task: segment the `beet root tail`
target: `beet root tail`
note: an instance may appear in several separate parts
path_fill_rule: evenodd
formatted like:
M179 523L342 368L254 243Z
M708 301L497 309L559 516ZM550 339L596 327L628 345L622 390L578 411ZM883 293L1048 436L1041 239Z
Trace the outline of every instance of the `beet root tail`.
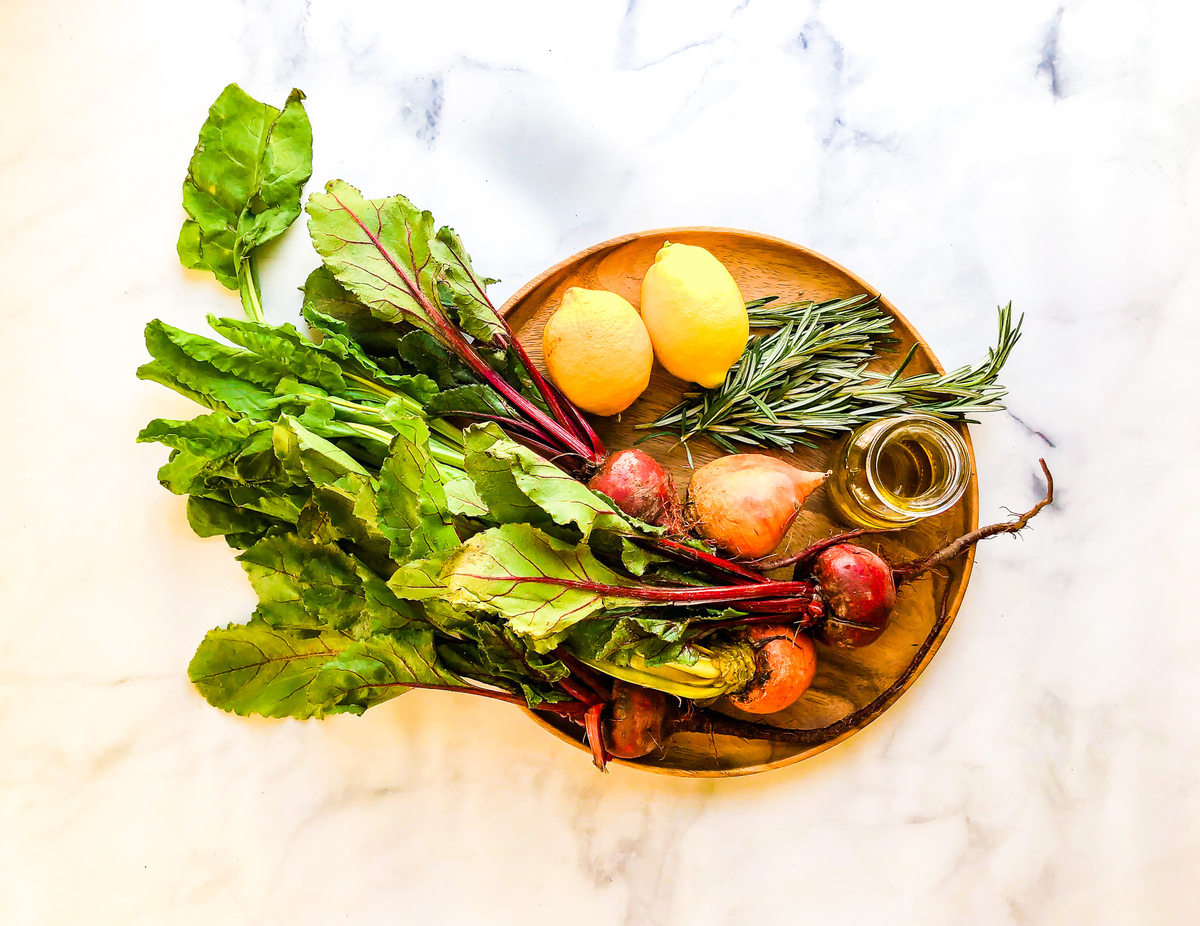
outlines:
M906 584L960 555L979 541L1002 533L1017 533L1024 529L1032 518L1054 501L1054 482L1053 477L1044 459L1038 460L1046 480L1045 496L1031 508L1011 521L991 524L967 533L945 545L924 558L896 566L893 570L896 586Z

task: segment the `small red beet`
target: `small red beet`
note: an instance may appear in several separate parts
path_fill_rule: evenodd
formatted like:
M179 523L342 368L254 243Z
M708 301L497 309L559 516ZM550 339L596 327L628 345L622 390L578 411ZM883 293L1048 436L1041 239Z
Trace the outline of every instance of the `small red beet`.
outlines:
M617 679L612 685L612 696L603 725L604 746L610 754L619 758L637 758L659 749L666 740L664 728L669 704L667 696L662 692L637 686Z
M629 449L610 454L588 484L589 488L606 496L623 512L648 523L679 531L681 523L681 509L674 483L668 473L649 455L637 449Z
M837 544L819 553L811 573L827 605L827 617L814 631L817 639L828 645L846 648L865 646L875 641L886 630L895 602L896 590L891 566L875 553L853 544Z

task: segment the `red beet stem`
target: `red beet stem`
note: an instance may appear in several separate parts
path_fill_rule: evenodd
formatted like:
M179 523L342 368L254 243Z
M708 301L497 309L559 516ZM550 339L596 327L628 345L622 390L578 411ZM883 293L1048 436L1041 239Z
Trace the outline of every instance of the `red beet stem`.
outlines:
M590 463L597 465L602 462L606 454L606 450L600 438L575 405L541 374L521 343L513 334L506 321L497 313L511 339L511 343L539 393L546 402L554 417L572 430L581 440L586 441L593 453Z
M591 690L597 697L606 702L611 698L611 691L603 676L581 662L571 654L559 647L554 651L554 655L567 666L568 670Z
M900 676L872 701L833 723L817 729L796 729L777 727L733 718L707 710L694 711L674 718L670 731L700 733L706 736L723 735L752 740L761 740L806 745L820 745L836 739L853 728L865 724L884 711L904 690L942 633L949 618L949 599L955 584L948 582L942 597L938 615L927 635ZM999 533L1014 533L1024 528L1033 517L1053 502L1053 478L1044 460L1040 458L1039 462L1046 479L1047 485L1045 497L1030 509L1013 520L981 528L957 539L924 559L897 569L902 581L906 581L957 556L973 543Z
M730 604L736 607L741 602L763 599L787 599L810 600L815 592L814 585L804 581L784 581L732 586L621 586L544 576L531 577L512 577L514 581L529 582L583 590L614 597L621 597L672 605ZM498 581L496 576L470 575L474 578Z
M444 342L482 379L505 398L545 435L547 444L560 446L570 455L579 457L582 465L597 465L603 458L604 454L585 444L567 423L557 421L545 413L490 367L456 327L433 305L408 273L358 215L344 204L336 195L331 195L370 239L378 251L400 278L412 297L419 305L426 321L437 328ZM505 330L511 335L511 329L500 319ZM518 348L518 356L524 352ZM529 361L525 354L523 362Z
M681 715L672 723L672 732L695 732L707 736L722 735L751 740L760 740L806 745L820 745L835 739L851 729L864 724L880 714L900 695L940 635L948 618L948 602L952 584L948 584L941 605L939 614L927 636L897 680L870 702L835 722L816 729L799 729L780 727L733 718L708 710L701 710Z
M755 613L742 617L717 620L706 620L696 625L708 629L737 627L762 623L776 624L780 622L779 612L764 612L762 613ZM815 616L810 613L805 613L797 619L787 621L787 626L798 631L806 629L814 625L819 620L820 615Z
M606 449L596 433L576 406L567 399L564 394L544 377L512 330L505 317L497 310L487 294L486 289L470 267L458 258L456 251L454 256L460 267L471 279L479 295L487 305L503 330L502 346L512 346L538 392L545 402L552 416L586 442L599 459L592 462L601 462L606 454Z
M683 543L663 537L650 538L637 535L628 535L630 539L634 540L643 546L660 552L674 559L703 567L711 574L716 573L719 577L732 578L740 584L760 584L768 581L764 576L742 565Z
M818 618L824 614L822 599L815 597L798 595L786 598L738 602L736 608L745 612L759 614L804 614L814 619ZM809 621L802 626L809 626L813 621Z
M579 410L566 396L544 377L513 331L506 318L498 312L487 294L486 289L470 267L460 260L455 252L454 256L460 267L471 279L477 291L503 330L500 346L512 348L554 418L572 430L577 436L586 441L591 448L602 460L606 453L605 447L594 430Z
M568 675L554 683L565 693L590 707L600 700L597 695L582 684Z
M814 558L829 547L864 536L891 533L905 529L901 527L880 529L856 529L842 533L814 542L800 551L777 558L765 558L753 561L749 565L760 572L768 572L803 563Z
M575 424L577 431L587 439L589 443L600 456L602 463L607 451L599 436L578 407L573 403L552 383L543 379L553 394L559 398L561 404Z
M603 772L610 757L605 748L601 720L605 703L596 703L589 708L585 715L585 727L588 743L591 749L594 765Z

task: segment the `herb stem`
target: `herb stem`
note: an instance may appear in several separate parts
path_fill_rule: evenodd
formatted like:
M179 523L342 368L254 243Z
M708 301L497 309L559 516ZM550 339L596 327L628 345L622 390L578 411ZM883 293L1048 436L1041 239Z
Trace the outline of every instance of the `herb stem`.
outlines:
M879 349L892 346L891 318L878 307L878 297L864 295L821 303L754 304L749 308L753 325L781 324L777 331L753 339L719 388L686 394L683 401L651 423L635 426L673 436L682 444L703 434L728 452L738 452L737 444L789 448L798 443L815 447L815 439L833 437L868 422L898 412L923 413L949 421L970 421L969 415L1001 409L1005 391L995 380L1020 336L1021 320L1013 326L1011 304L1000 308L998 342L983 361L945 373L903 374L914 348L890 375L867 369Z

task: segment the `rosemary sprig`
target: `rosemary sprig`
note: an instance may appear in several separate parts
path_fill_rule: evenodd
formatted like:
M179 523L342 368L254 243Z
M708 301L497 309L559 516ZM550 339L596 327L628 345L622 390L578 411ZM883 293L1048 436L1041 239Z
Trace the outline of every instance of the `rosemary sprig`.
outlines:
M683 444L702 433L729 452L737 452L736 444L787 449L798 443L815 448L815 439L835 436L867 422L897 412L924 413L955 422L971 420L966 416L1001 409L1005 389L995 383L999 372L1020 336L1021 319L1012 326L1011 304L999 310L999 339L984 361L943 374L902 375L915 353L915 345L895 371L885 375L865 368L878 350L894 345L889 316L878 308L878 298L863 294L849 299L774 305L772 300L756 300L747 306L752 326L783 325L778 331L754 339L718 389L685 394L684 400L651 423L637 427L676 436Z

